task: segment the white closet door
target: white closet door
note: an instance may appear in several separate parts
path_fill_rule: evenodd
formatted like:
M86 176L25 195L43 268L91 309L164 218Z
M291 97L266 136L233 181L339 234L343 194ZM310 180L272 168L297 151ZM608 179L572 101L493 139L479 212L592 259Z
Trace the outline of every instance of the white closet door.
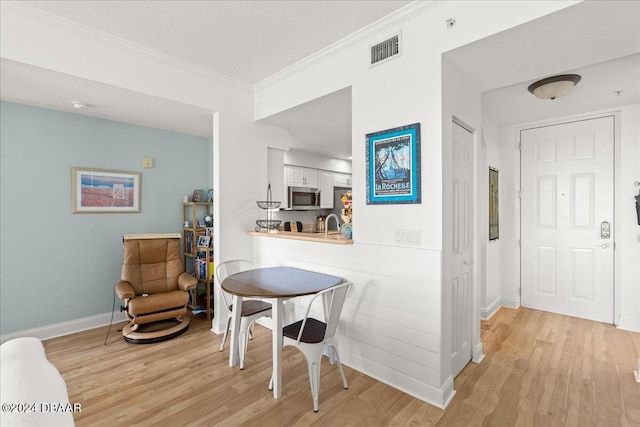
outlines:
M452 351L451 358L453 375L456 376L472 358L471 337L472 291L472 254L473 232L472 228L473 198L473 133L453 122L453 138L452 142L453 162L453 179L452 192L453 210L452 279Z

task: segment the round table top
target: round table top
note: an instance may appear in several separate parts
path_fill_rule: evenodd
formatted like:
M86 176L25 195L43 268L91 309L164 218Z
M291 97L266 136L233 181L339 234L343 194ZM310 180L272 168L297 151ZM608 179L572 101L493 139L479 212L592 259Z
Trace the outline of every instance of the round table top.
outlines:
M224 279L221 285L224 290L231 294L246 297L279 298L287 298L313 294L342 283L342 278L292 267L268 267L244 271L231 275Z

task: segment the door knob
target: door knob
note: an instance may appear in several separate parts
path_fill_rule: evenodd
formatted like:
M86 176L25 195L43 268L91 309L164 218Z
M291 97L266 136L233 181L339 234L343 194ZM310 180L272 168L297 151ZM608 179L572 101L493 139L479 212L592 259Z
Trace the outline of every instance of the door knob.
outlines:
M465 265L470 265L470 262L466 260L464 260L463 263Z
M609 248L609 244L608 243L604 243L600 245L596 245L596 247L601 247L603 249L607 249Z

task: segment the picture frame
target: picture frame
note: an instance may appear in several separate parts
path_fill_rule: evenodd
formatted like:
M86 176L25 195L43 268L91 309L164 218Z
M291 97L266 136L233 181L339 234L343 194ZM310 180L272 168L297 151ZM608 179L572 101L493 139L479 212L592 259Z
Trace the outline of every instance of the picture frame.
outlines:
M370 205L379 204L421 204L421 198L420 123L412 124L372 133L366 134L366 168L367 172L366 183L366 204Z
M489 241L497 240L499 236L499 170L489 166Z
M141 197L141 173L137 172L79 167L72 167L72 213L139 213Z
M206 197L204 201L207 202L213 202L213 189L209 189L207 193Z
M203 190L201 189L198 189L194 190L191 200L193 202L201 202L202 200Z
M195 246L200 247L209 247L211 237L207 235L202 235L198 236L197 245Z
M205 235L210 237L211 238L209 239L213 239L214 235L214 228L212 227L206 227L205 231ZM211 244L211 240L210 241Z

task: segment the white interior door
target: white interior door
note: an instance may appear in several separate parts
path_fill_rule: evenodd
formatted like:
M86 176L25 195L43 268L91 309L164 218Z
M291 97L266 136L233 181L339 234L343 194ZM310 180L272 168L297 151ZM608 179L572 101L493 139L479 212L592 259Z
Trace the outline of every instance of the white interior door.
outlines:
M472 358L471 333L472 293L472 258L473 236L472 230L473 188L473 137L471 132L454 122L452 135L453 171L452 195L453 207L452 278L452 372L455 377Z
M613 304L614 254L613 250L614 214L614 119L610 116L521 131L521 262L522 266L521 289L521 304L526 307L609 323L613 323Z

